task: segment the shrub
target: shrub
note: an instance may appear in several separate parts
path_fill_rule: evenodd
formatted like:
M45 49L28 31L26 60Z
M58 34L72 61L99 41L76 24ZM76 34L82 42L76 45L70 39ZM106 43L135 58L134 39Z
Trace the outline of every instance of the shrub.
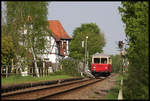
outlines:
M73 76L80 76L80 73L78 71L78 67L79 61L75 60L71 58L66 58L68 59L61 60L60 63L62 66L62 71L66 74Z

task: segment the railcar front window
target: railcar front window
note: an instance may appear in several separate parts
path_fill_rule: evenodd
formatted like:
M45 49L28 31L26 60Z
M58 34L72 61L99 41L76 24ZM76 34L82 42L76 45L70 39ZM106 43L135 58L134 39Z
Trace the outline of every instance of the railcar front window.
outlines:
M107 58L101 58L101 64L107 64Z
M94 58L94 62L95 64L99 64L100 62L100 58Z

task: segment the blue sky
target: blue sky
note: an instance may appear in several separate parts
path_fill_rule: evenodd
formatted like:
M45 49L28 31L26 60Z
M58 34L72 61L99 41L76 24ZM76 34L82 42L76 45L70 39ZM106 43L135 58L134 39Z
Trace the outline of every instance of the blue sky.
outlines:
M90 23L92 22L97 24L102 32L104 32L106 43L105 47L103 49L105 54L119 54L119 52L117 48L117 42L120 40L124 40L125 38L124 25L121 19L121 15L120 15L118 10L118 6L121 6L121 2L50 2L48 8L48 20L59 20L62 24L67 33L71 36L72 36L73 30L77 27L81 26L81 24L86 23Z

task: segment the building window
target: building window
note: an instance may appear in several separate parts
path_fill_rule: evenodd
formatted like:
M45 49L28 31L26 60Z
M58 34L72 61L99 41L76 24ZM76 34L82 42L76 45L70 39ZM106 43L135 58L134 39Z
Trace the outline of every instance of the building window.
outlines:
M66 47L67 45L65 41L63 44L64 53L65 51L66 53Z

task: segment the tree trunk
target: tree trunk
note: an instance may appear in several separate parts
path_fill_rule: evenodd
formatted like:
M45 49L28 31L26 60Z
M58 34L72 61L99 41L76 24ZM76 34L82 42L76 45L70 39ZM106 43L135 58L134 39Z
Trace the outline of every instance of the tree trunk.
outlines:
M43 76L47 75L46 74L45 66L45 62L43 58Z
M37 63L35 55L33 49L33 47L31 47L31 51L34 59L34 63L36 76L39 77L39 70L37 66Z

